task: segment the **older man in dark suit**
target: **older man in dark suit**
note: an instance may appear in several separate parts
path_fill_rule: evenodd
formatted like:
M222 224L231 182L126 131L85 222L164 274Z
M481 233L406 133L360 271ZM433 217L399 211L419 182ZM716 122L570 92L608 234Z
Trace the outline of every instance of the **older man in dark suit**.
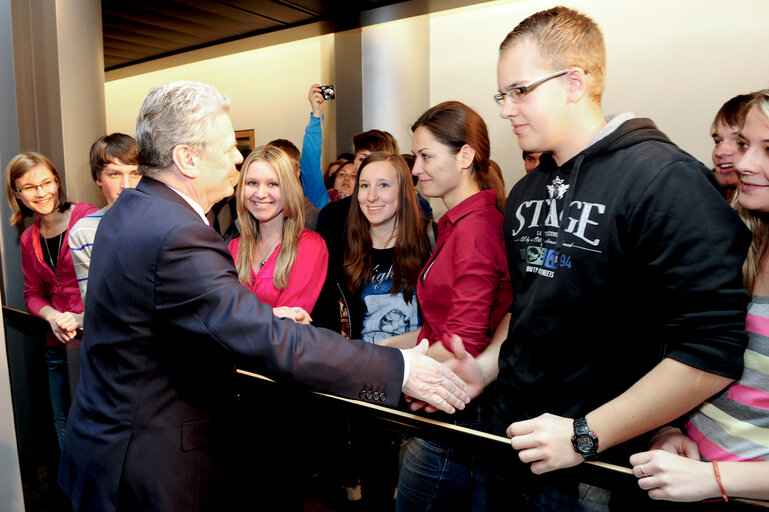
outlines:
M451 412L467 401L463 383L447 369L423 355L423 350L401 351L343 339L334 333L273 316L273 310L240 284L224 240L205 222L205 212L216 202L232 193L237 179L236 165L242 161L228 114L228 100L207 84L176 82L157 87L148 94L137 120L136 136L142 180L137 190L126 190L104 217L95 238L85 318L84 356L79 391L71 410L61 464L60 483L77 510L138 510L187 511L219 509L225 497L216 477L223 474L221 442L231 433L229 420L235 364L245 364L279 380L289 379L312 388L389 405L397 405L402 391Z

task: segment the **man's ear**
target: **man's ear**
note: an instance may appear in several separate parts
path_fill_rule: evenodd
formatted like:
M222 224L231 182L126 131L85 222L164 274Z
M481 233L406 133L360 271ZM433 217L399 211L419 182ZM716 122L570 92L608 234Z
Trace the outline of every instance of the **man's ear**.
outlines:
M188 178L193 179L198 176L198 170L196 166L199 158L195 151L189 145L176 145L172 152L172 158L175 165L182 175Z
M476 152L472 147L467 144L465 144L460 150L457 154L457 159L460 163L460 167L464 170L468 169L472 166Z
M575 67L575 68L570 69L566 76L569 80L568 99L569 103L578 103L587 93L587 86L588 86L586 73L580 68Z

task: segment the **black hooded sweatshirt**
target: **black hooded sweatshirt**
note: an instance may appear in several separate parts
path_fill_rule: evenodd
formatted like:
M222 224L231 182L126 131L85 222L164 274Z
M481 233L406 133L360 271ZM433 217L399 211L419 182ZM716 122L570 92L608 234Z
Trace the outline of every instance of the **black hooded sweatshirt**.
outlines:
M508 262L515 296L508 338L502 346L493 427L500 436L513 421L532 418L546 412L570 418L581 417L624 392L666 356L701 370L733 378L740 377L747 338L744 329L748 294L742 284L741 269L752 235L720 194L715 177L699 162L676 146L649 119L632 119L558 168L551 155L543 155L540 167L523 178L512 190L507 202L504 228Z

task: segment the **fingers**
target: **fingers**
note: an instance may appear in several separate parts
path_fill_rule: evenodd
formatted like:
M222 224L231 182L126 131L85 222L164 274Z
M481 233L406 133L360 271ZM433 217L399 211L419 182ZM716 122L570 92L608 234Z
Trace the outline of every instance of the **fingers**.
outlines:
M53 318L53 320L60 329L64 331L69 331L77 328L77 320L72 313L68 312L63 312L56 314Z
M450 414L454 413L456 409L464 409L465 405L469 400L466 394L449 379L443 378L431 395L426 397L427 402L433 405L439 409Z
M442 367L444 374L448 373L448 378L442 383L443 387L448 392L448 397L443 397L451 402L453 406L459 409L464 409L466 404L470 402L470 397L466 394L464 383L452 372L446 368Z
M307 311L300 307L293 307L292 309L296 314L296 318L302 322L303 323L308 323L312 322L312 319L310 315Z
M466 386L462 380L446 367L440 363L425 355L428 345L427 340L422 340L416 347L404 352L409 354L411 362L411 371L404 387L403 391L417 399L424 400L441 410L452 414L457 409L463 409L470 399L466 392Z
M521 436L527 434L533 433L533 424L531 420L526 420L512 423L507 429L506 433L508 437Z
M444 400L438 395L434 395L433 399L429 401L431 403L440 410L449 414L453 414L456 410L453 406Z
M699 447L695 441L687 437L684 443L683 449L681 455L691 459L700 460Z
M466 393L467 389L467 386L465 382L446 366L439 363L439 368L443 375L450 383L449 389L458 396L466 403L470 401L470 396Z
M652 455L652 451L643 452L634 454L629 458L629 461L632 466L639 466L643 464L647 464L651 461Z
M63 344L66 344L69 340L63 335L65 334L58 330L53 330L53 333L57 339L57 340Z

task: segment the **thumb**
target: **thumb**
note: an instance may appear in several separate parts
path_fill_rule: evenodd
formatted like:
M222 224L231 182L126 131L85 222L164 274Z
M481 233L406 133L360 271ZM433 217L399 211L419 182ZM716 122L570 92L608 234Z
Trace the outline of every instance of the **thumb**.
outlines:
M417 352L421 354L426 354L429 347L429 343L427 339L425 338L424 338L414 347Z
M454 355L457 359L463 359L469 355L464 348L463 340L457 335L453 334L450 339L451 345L451 350Z

